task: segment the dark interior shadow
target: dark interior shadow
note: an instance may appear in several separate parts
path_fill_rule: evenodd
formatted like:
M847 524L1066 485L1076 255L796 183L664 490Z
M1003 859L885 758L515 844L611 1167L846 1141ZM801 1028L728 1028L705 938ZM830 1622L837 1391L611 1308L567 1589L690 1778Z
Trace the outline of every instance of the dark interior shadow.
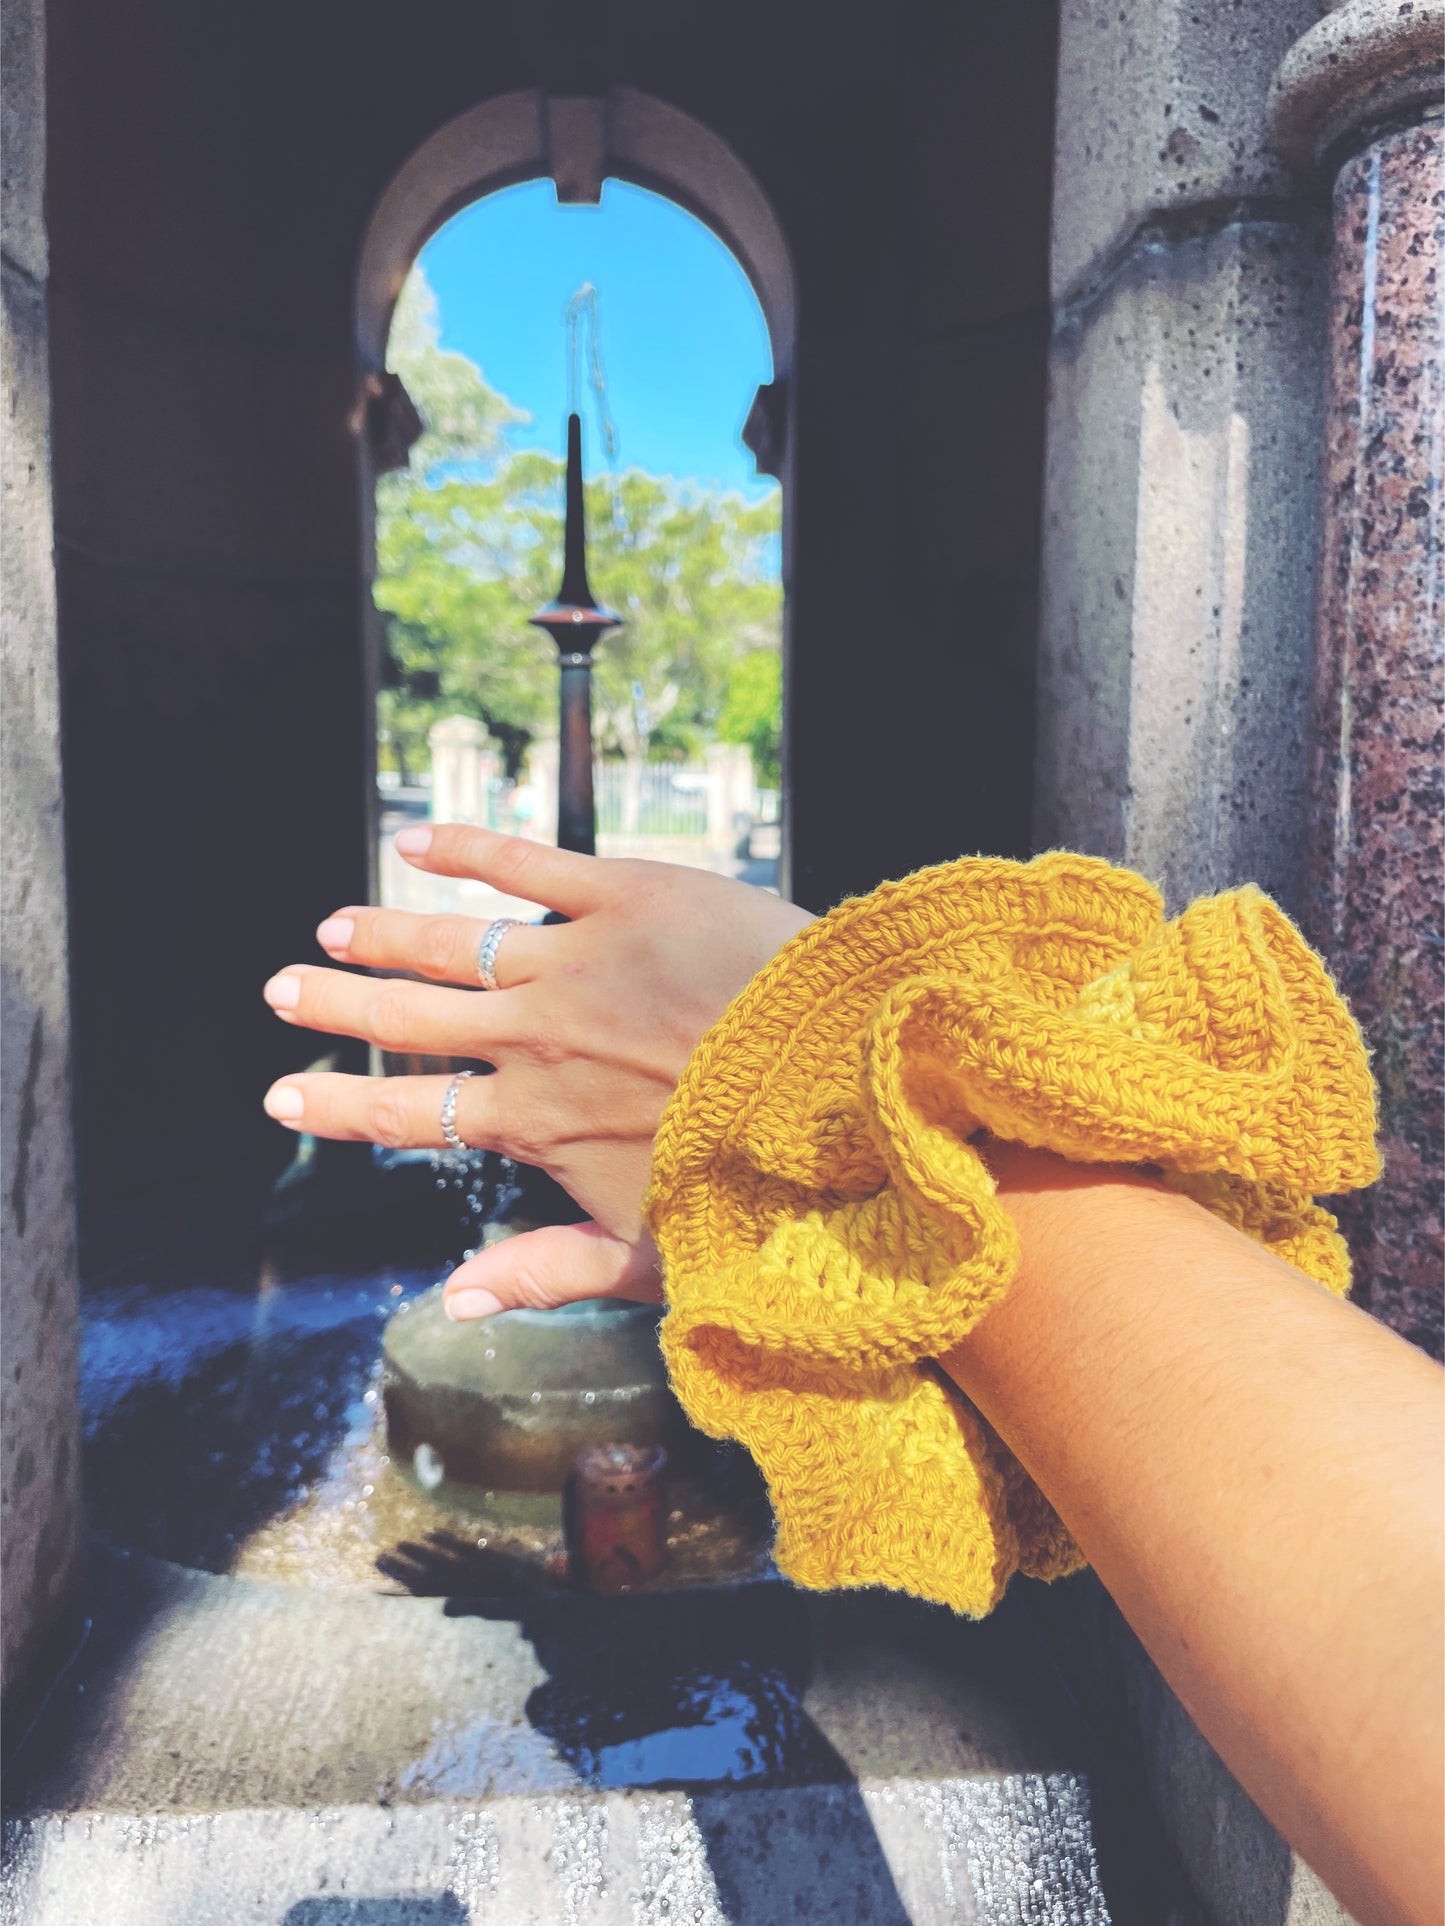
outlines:
M520 1609L497 1600L449 1599L446 1614L515 1621L549 1675L526 1701L525 1714L585 1783L600 1789L635 1786L689 1792L721 1904L736 1926L792 1926L801 1895L820 1918L847 1918L852 1926L908 1926L909 1918L848 1763L806 1713L802 1700L812 1671L810 1623L803 1598L780 1585L727 1591L603 1597L567 1592L534 1599ZM805 1816L798 1800L775 1796L806 1787L813 1793Z
M249 1535L283 1510L322 1473L347 1429L349 1407L366 1384L378 1344L377 1320L368 1305L349 1323L322 1332L286 1332L284 1345L238 1341L197 1362L173 1380L159 1375L125 1391L86 1432L82 1464L88 1516L98 1534L110 1542L215 1573L225 1573Z

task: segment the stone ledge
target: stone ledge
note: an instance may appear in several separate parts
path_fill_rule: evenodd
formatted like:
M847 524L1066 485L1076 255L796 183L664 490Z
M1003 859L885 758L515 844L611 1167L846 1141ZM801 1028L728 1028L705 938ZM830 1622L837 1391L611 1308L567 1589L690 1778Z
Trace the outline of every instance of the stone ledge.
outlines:
M990 1926L1108 1926L1109 1915L1094 1875L1086 1789L1080 1779L1062 1776L793 1788L779 1791L636 1791L397 1808L242 1809L216 1814L53 1814L11 1824L0 1911L5 1926L72 1926L84 1919L111 1926L232 1926L241 1916L262 1926L615 1926L786 1926L804 1918L857 1926L948 1926L960 1919L988 1920Z
M10 1811L204 1811L550 1793L594 1784L656 1783L657 1753L642 1743L649 1732L717 1725L717 1710L686 1694L701 1676L738 1707L755 1703L769 1728L754 1735L752 1765L706 1744L666 1767L668 1778L779 1783L1072 1771L1078 1755L1006 1612L978 1625L892 1593L808 1594L777 1582L609 1599L571 1592L481 1600L399 1597L225 1578L93 1546L87 1585L92 1636L6 1787Z
M90 1584L94 1633L10 1774L0 1923L54 1926L103 1917L109 1926L226 1926L242 1915L262 1926L542 1926L554 1922L784 1926L803 1916L877 1926L940 1926L961 1917L1108 1926L1086 1778L1019 1619L1005 1610L980 1626L888 1594L807 1595L773 1584L709 1594L462 1601L300 1591L197 1573L97 1549Z

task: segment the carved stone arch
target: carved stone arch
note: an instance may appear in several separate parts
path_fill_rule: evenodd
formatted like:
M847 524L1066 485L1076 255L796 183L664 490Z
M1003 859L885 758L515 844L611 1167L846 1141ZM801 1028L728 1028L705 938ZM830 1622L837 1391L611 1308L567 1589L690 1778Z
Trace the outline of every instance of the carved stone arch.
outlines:
M777 478L782 488L783 657L784 661L783 838L779 880L785 894L790 880L788 734L791 674L789 587L792 575L793 403L798 301L791 253L781 224L756 179L723 139L687 114L636 90L617 86L601 97L564 97L529 88L486 100L442 126L404 163L381 196L363 239L357 275L356 350L360 385L356 412L363 547L362 619L368 701L374 705L382 651L381 625L368 588L375 567L374 500L377 475L402 461L419 424L401 385L384 373L391 317L407 275L426 241L455 214L488 194L526 181L551 177L563 202L598 202L605 178L615 177L660 194L708 225L733 253L751 282L768 328L775 378L755 396L742 436L761 473ZM369 804L375 808L374 769L369 772ZM376 838L367 839L373 863Z
M405 163L382 195L363 241L358 275L356 351L363 372L381 371L391 315L407 273L429 236L462 208L501 188L532 179L552 178L564 202L597 201L605 177L614 176L666 196L709 226L736 256L756 291L770 334L776 379L785 382L791 374L796 336L796 293L791 257L781 225L753 175L720 137L689 116L644 94L619 86L603 97L565 98L525 89L485 101L437 130Z

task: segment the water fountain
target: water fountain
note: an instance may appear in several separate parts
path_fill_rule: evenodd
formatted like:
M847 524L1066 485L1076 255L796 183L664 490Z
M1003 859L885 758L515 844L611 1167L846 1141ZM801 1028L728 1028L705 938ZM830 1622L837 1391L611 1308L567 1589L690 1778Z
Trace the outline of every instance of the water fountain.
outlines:
M1101 1859L1134 1885L1160 1861L1141 1791L1113 1762L1097 1783L1021 1599L975 1627L902 1597L800 1594L783 1585L734 1582L767 1574L768 1511L748 1466L689 1431L661 1373L654 1308L600 1305L451 1325L440 1311L436 1269L455 1249L567 1214L563 1193L497 1158L405 1162L326 1209L313 1182L283 1190L264 1225L171 1222L88 1263L83 1344L87 1506L96 1537L86 1609L94 1629L53 1693L7 1789L12 1811L0 1873L0 1916L51 1926L102 1917L120 1926L219 1926L245 1912L274 1926L370 1917L494 1926L834 1919L890 1926L941 1926L960 1917L1105 1926L1109 1918L1165 1918L1162 1902L1110 1910ZM581 522L580 425L569 424L567 572L542 625L563 631L563 836L590 847L589 612Z
M668 1385L657 1342L657 1307L602 1300L551 1311L511 1311L459 1327L445 1316L439 1287L397 1309L385 1332L383 1393L390 1457L411 1486L448 1514L485 1527L482 1538L542 1567L610 1590L663 1581L673 1570L695 1583L710 1562L718 1576L734 1576L760 1565L765 1511L756 1484L735 1453L711 1446L690 1428ZM572 411L567 426L563 579L556 598L531 619L557 643L560 675L558 846L595 854L591 685L593 648L622 619L595 601L587 573L581 418ZM508 1167L481 1231L484 1240L576 1215L565 1196L532 1174L519 1184ZM612 1523L627 1515L606 1556L588 1558L575 1500L577 1491L609 1492ZM622 1548L648 1536L645 1519L659 1492L670 1531L651 1557ZM467 1160L454 1154L437 1164L466 1189ZM597 1469L593 1484L577 1476L579 1452ZM705 1541L714 1555L699 1566L697 1552Z

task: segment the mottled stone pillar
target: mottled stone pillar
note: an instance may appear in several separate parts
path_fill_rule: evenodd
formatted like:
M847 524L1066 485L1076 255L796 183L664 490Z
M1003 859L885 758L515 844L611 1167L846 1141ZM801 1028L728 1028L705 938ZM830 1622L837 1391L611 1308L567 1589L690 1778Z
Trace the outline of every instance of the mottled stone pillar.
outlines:
M1343 1215L1355 1255L1357 1299L1394 1328L1438 1355L1442 1337L1442 1177L1445 1173L1445 953L1442 949L1442 887L1445 883L1445 661L1442 657L1442 454L1445 384L1439 268L1445 231L1445 161L1439 108L1428 100L1439 18L1413 69L1399 43L1398 12L1356 6L1338 9L1315 30L1313 58L1295 57L1296 83L1281 122L1335 166L1333 250L1306 917L1368 1036L1380 1090L1385 1176L1372 1192L1346 1203ZM1338 106L1355 96L1374 107L1352 137ZM1393 65L1369 33L1376 20L1396 36ZM1392 89L1383 126L1377 121L1382 72ZM1302 125L1301 98L1313 105L1313 125Z

